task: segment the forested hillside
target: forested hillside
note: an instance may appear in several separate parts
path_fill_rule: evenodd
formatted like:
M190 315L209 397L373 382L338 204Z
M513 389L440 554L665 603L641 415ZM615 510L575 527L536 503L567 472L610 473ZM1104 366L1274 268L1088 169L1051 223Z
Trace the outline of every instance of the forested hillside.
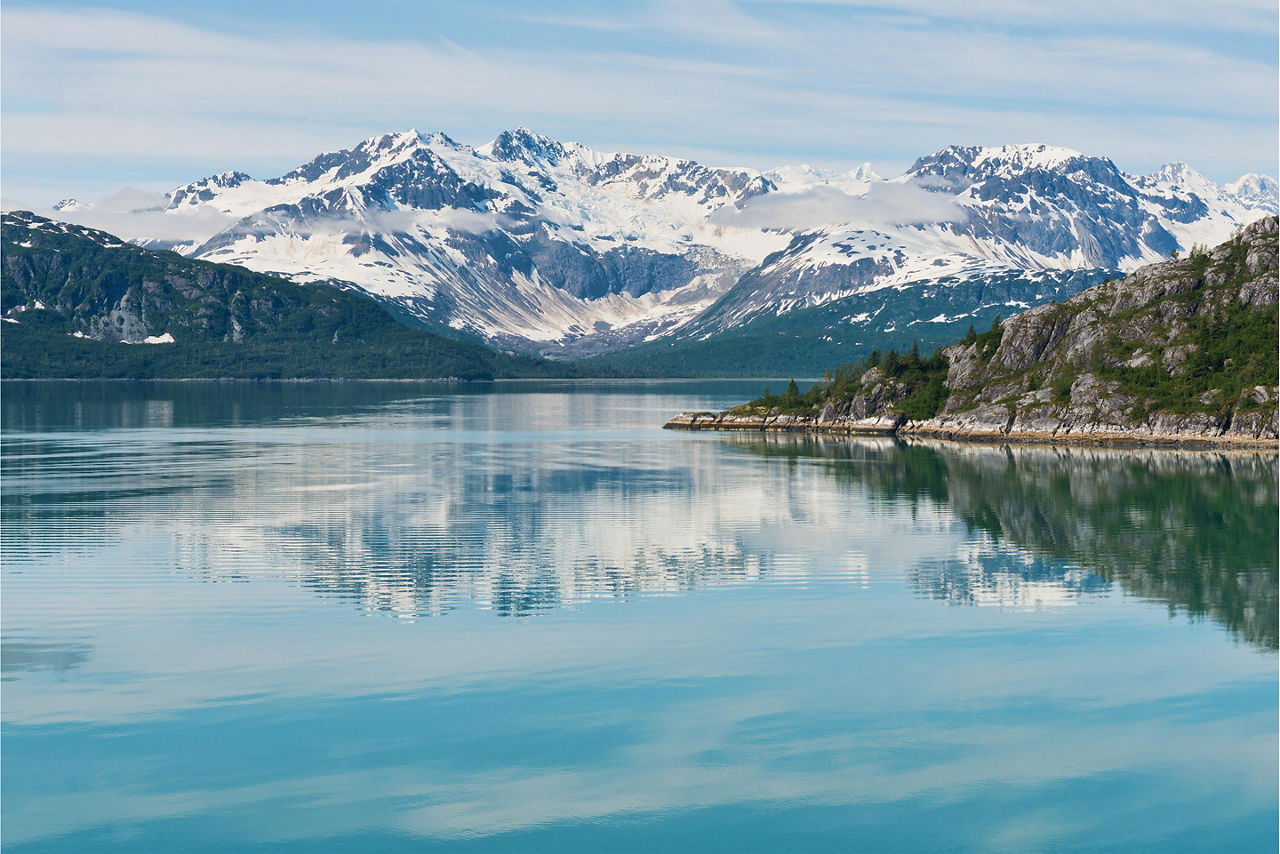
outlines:
M21 211L2 216L3 282L0 288L0 312L3 316L2 376L6 378L470 378L564 376L574 369L535 358L497 353L476 343L460 341L398 323L369 298L323 284L299 285L230 265L191 260L171 252L141 249L102 231L56 222Z

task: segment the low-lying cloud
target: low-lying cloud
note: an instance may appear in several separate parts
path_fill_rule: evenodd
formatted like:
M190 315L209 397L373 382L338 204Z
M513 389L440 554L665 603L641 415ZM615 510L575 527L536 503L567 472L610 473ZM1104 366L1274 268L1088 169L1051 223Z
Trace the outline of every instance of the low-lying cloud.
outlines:
M84 203L60 210L49 207L29 206L34 213L56 220L69 222L105 231L126 240L156 240L168 243L201 243L236 222L238 217L203 205L172 214L165 211L168 200L165 194L130 188L124 188L94 203ZM14 208L7 201L6 210Z
M914 183L877 182L870 185L864 194L854 195L830 186L819 186L795 193L775 193L756 197L742 209L723 207L710 217L712 224L754 229L803 230L837 224L852 224L874 226L909 225L964 221L968 215L967 210L954 197L944 193L932 192Z
M165 194L125 187L96 202L78 204L62 209L27 205L12 199L4 199L3 210L27 209L46 217L102 230L128 241L157 241L168 244L201 244L240 221L242 217L205 205L166 211L168 200ZM454 231L476 234L507 227L512 221L510 217L496 212L446 208L429 212L407 209L369 210L359 217L344 215L296 218L286 217L288 233L302 237L351 233L389 234L410 232L417 226L444 226ZM278 215L263 212L270 218Z

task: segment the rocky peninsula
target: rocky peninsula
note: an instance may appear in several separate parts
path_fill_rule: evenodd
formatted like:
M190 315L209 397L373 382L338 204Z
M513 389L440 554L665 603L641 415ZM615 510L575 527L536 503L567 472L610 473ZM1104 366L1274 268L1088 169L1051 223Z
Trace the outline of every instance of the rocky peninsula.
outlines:
M1277 446L1280 354L1277 338L1277 218L1273 216L1254 222L1214 249L1194 248L1185 257L1145 266L1122 278L1098 284L1063 303L1042 305L922 359L919 354L875 353L857 365L844 366L801 396L793 384L785 395L769 395L722 413L681 413L664 425L670 429L910 435L954 439L1068 443Z

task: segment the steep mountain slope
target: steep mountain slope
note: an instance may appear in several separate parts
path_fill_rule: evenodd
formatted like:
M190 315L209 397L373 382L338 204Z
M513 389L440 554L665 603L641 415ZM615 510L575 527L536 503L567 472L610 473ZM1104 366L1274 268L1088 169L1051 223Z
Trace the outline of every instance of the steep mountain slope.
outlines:
M998 273L961 280L947 278L852 295L811 307L797 308L780 315L764 314L744 324L705 336L668 335L632 348L585 360L582 364L588 370L646 376L820 376L829 366L854 360L871 351L916 346L927 351L960 339L971 325L988 326L996 316L1008 316L1051 299L1063 300L1108 277L1105 271L1085 270L1060 273Z
M1125 175L1109 160L1049 146L952 147L919 160L903 175L886 182L867 167L839 175L797 166L773 170L717 169L679 158L601 152L518 129L476 149L441 134L395 133L368 139L349 150L328 153L275 179L255 180L240 171L213 176L170 192L162 207L167 231L187 231L192 240L142 242L303 281L325 280L360 289L394 305L400 315L436 322L505 346L563 356L611 351L663 337L699 342L758 320L859 297L841 319L867 334L899 332L908 320L883 312L895 289L918 296L916 318L981 319L995 307L955 300L940 284L972 285L996 277L1021 277L1031 285L1011 299L1021 307L1068 295L1096 278L1080 280L1079 271L1115 273L1230 234L1235 225L1276 209L1275 182L1262 176L1246 176L1224 189L1177 163L1145 178Z
M1147 266L1122 279L1104 283L1060 305L1040 306L1009 322L994 352L987 356L973 343L951 350L947 383L951 393L944 411L935 419L937 429L1035 433L1124 433L1276 438L1277 432L1277 387L1280 364L1277 323L1277 218L1263 218L1213 250L1195 251L1186 259Z
M883 288L911 288L933 281L971 282L1013 271L1034 271L1049 279L1055 271L1094 270L1116 272L1167 257L1171 251L1227 238L1233 226L1277 210L1274 196L1267 205L1264 183L1257 193L1242 197L1218 187L1182 164L1169 164L1151 177L1124 176L1111 161L1060 148L1042 146L952 147L919 160L901 177L866 196L867 216L879 215L886 221L876 226L830 226L796 233L787 247L751 271L698 324L702 329L734 327L761 313L820 304L852 294L867 294Z
M49 220L26 212L4 213L0 229L3 273L0 302L3 319L3 376L7 378L56 377L437 377L484 378L495 376L562 374L566 368L526 357L502 356L474 343L458 341L399 324L367 298L326 286L302 286L232 266L190 260L173 253L144 250L101 231Z
M614 326L627 326L626 342L689 318L727 288L762 252L741 238L715 241L706 214L724 204L738 203L770 186L760 177L743 171L710 169L689 161L631 155L604 155L520 130L504 133L483 150L460 145L441 134L402 133L373 138L352 149L325 155L279 178L255 182L236 172L198 182L170 193L168 213L197 222L211 208L239 220L199 244L173 247L196 256L303 279L350 283L380 298L397 302L408 316L439 321L498 343L536 350L540 345L593 338L608 346Z
M1277 401L1280 397L1280 334L1277 323L1277 217L1271 216L1256 222L1213 250L1195 250L1188 258L1146 266L1119 280L1104 282L1063 303L1036 307L981 335L975 335L924 360L916 353L875 355L860 367L841 370L831 382L801 395L793 387L786 396L765 398L720 416L684 414L670 425L695 429L811 429L828 431L895 430L928 435L995 437L1114 437L1275 442L1277 435Z

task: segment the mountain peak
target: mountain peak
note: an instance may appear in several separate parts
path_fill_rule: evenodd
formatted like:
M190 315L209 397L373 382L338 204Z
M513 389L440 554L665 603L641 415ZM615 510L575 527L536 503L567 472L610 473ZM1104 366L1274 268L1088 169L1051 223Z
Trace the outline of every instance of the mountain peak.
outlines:
M971 161L975 167L983 167L991 171L1011 171L1017 173L1035 170L1055 169L1070 161L1085 157L1081 152L1069 148L1038 143L1005 144L998 147L975 147L962 150L971 153ZM958 148L954 146L949 150Z
M870 162L865 162L854 169L850 170L848 174L854 181L876 181L882 178L875 170Z
M495 158L505 160L520 160L531 165L536 161L544 161L554 165L566 156L566 148L558 141L524 127L503 131L486 147L486 153Z
M1183 161L1173 161L1164 164L1150 176L1154 179L1177 186L1192 187L1199 187L1211 182Z
M430 145L443 145L458 148L459 144L442 131L437 131L426 133L418 133L419 139L424 143Z
M776 167L763 173L762 178L785 192L799 190L817 185L835 185L868 184L883 180L869 163L865 162L854 168L841 171L815 168L806 163Z
M404 131L394 131L366 138L357 146L349 151L334 152L321 157L332 157L353 154L361 154L381 159L389 155L395 157L405 153L410 153L424 147L441 146L457 149L464 147L441 131L422 132L412 128Z
M253 180L249 174L242 171L225 171L208 177L201 183L224 188L236 187L247 181Z
M408 147L415 147L426 142L424 135L414 128L406 131L394 131L366 138L355 150L361 150L380 153Z
M1084 160L1111 162L1101 158L1091 158L1074 149L1037 143L1003 145L998 147L951 145L934 154L919 158L903 177L930 176L948 178L964 176L969 178L998 175L1020 175L1028 172L1057 170L1069 163Z
M233 189L253 180L249 174L241 171L226 171L199 179L172 191L168 195L168 208L175 208L185 203L192 206L211 201L217 194L218 190ZM55 210L64 211L64 208L55 207Z
M1274 178L1263 174L1255 173L1246 173L1239 178L1225 185L1224 190L1242 199L1262 203L1267 203L1274 208L1280 200L1280 186Z
M998 148L984 147L978 162L992 162L1007 163L1026 169L1040 168L1044 169L1057 167L1064 163L1084 156L1081 152L1069 148L1038 143L1004 145Z

